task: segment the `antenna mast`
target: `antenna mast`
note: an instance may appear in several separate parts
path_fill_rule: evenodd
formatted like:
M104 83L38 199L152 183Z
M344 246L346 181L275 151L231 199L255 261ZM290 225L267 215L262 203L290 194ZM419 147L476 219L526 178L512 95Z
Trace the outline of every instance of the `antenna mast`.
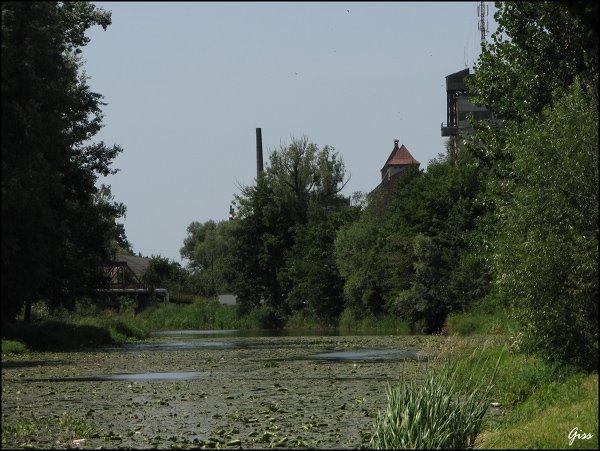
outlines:
M489 11L488 7L483 0L477 8L477 13L479 17L479 21L478 28L481 33L481 42L483 45L486 41L486 33L489 28L489 24L487 18Z

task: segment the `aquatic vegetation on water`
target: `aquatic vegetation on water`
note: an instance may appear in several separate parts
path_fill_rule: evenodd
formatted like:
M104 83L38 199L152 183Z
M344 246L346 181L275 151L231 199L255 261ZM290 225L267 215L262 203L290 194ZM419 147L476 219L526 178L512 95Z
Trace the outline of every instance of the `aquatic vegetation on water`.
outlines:
M423 372L426 362L401 358L371 359L326 359L316 360L310 357L318 353L352 350L388 349L411 350L421 348L420 337L368 336L346 337L333 336L297 337L223 337L189 336L189 342L203 342L205 346L151 347L140 344L94 351L33 353L11 357L2 363L2 379L3 447L68 448L204 448L254 449L275 448L308 448L331 449L364 447L368 441L377 409L385 406L385 385ZM58 421L64 411L73 412L72 417ZM165 376L203 374L202 378ZM51 420L32 423L31 416ZM227 343L227 346L206 346L208 343Z
M54 415L50 418L46 417L37 417L32 413L30 417L26 419L21 418L16 421L7 421L7 419L3 419L2 424L2 447L18 444L22 447L28 447L28 445L33 447L59 445L64 445L73 440L80 440L86 438L99 437L99 433L95 424L66 412L61 415Z

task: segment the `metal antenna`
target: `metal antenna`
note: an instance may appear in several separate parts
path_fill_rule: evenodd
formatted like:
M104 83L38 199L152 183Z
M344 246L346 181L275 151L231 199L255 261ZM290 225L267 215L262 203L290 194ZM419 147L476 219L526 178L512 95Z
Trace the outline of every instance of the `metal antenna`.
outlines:
M477 9L477 14L479 17L479 21L478 28L481 33L481 42L483 45L486 41L486 33L489 28L488 22L486 18L489 13L489 9L485 2L481 1Z

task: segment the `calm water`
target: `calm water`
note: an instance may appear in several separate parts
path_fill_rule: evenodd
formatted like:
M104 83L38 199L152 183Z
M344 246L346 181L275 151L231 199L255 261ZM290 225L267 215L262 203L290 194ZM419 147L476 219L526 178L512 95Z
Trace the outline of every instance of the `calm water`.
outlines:
M422 377L427 366L422 354L425 349L435 352L435 344L444 340L438 337L381 335L349 336L319 333L249 333L231 330L171 330L154 334L151 340L117 347L70 352L30 354L2 364L2 404L3 420L14 426L31 418L58 418L66 413L93 423L100 435L86 439L84 448L95 449L112 445L130 449L150 448L171 449L175 443L183 448L200 448L206 438L217 438L225 442L240 443L243 449L287 448L316 449L359 449L365 446L364 438L372 431L375 417L387 404L386 387L402 380ZM35 448L55 449L60 438L57 432L33 433L26 440ZM23 438L3 445L8 448L22 447ZM74 448L75 444L68 440L57 447Z
M255 331L223 330L169 330L156 332L151 335L158 341L128 344L112 350L119 352L163 351L226 349L242 349L247 350L258 349L289 350L304 346L299 340L285 338L290 337L306 336L312 338L321 336L326 337L342 336L337 333L316 333L308 334L297 331L283 331L274 332L269 330ZM389 360L404 361L408 360L419 361L426 361L428 357L412 349L375 349L365 348L339 351L332 348L330 352L305 355L295 359L306 360L355 361L375 362L383 360ZM264 337L279 338L265 341ZM222 339L227 335L227 339Z

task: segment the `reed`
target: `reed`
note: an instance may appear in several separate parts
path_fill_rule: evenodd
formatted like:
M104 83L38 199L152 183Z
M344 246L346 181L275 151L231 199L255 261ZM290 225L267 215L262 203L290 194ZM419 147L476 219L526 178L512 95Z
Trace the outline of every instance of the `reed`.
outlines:
M461 375L464 371L462 361L448 360L440 367L431 369L422 383L415 381L404 381L395 387L388 387L387 392L388 405L384 411L378 414L374 432L369 443L369 449L464 449L473 448L475 440L481 429L484 417L490 403L491 393L500 360L492 367L489 358L480 358L478 362L471 370L470 375L465 381Z

